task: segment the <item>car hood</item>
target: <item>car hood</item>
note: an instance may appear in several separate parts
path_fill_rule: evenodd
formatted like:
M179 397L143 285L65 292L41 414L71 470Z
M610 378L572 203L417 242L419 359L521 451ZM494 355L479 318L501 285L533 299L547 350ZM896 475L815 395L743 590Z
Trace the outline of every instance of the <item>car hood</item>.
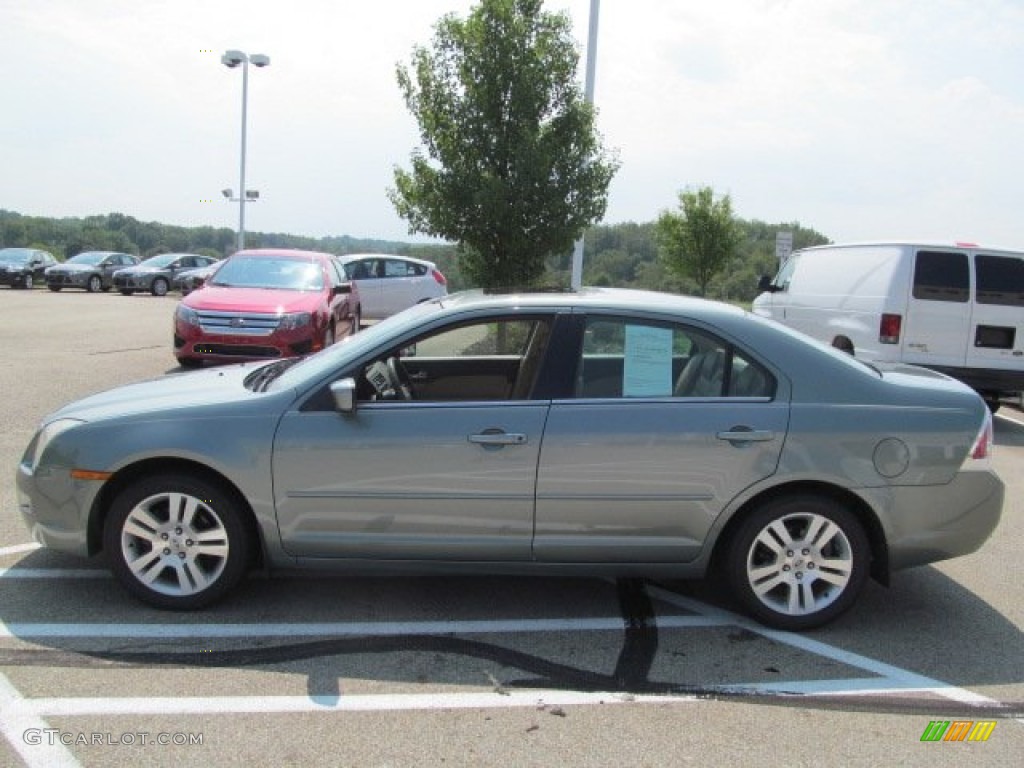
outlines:
M316 291L303 291L272 289L224 287L207 283L201 294L191 295L182 301L185 305L195 310L280 313L307 311L313 311L319 303L320 293Z
M182 410L200 414L205 406L221 410L234 403L255 401L261 399L261 395L245 388L243 380L265 362L231 365L181 374L170 374L154 379L126 385L102 392L71 403L47 417L46 422L66 418L92 422L112 418L122 419L159 413L168 417L179 417Z

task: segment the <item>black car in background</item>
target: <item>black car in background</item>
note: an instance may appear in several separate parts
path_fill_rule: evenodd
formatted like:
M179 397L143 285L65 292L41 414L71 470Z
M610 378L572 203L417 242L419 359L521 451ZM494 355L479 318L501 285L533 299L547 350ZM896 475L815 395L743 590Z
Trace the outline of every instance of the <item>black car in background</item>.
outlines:
M59 263L50 252L29 248L2 248L0 252L0 282L13 288L33 288L36 282L42 282L46 269Z

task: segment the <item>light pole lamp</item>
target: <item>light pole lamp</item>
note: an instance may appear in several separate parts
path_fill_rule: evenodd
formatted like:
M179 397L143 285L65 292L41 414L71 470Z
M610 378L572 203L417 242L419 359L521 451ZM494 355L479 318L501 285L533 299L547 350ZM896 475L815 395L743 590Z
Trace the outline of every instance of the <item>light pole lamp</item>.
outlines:
M244 249L245 229L245 206L247 199L251 199L246 190L246 152L248 67L249 63L260 68L270 65L270 57L262 54L248 55L244 52L237 50L228 50L222 56L221 60L224 65L230 68L242 66L243 78L242 93L241 130L240 176L238 203L239 203L239 221L237 245L239 250ZM227 197L231 198L230 193Z

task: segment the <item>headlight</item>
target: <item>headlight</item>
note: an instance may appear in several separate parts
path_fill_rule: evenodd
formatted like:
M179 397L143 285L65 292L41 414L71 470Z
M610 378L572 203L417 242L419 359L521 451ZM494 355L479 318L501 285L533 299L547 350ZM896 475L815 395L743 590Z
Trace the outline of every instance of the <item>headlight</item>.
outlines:
M177 320L184 324L199 327L199 316L197 312L189 307L179 304L176 310L176 316Z
M26 457L32 470L36 469L43 454L52 440L63 432L85 422L75 419L66 418L56 420L44 426L36 435L27 453Z
M311 320L311 314L306 312L286 314L281 316L279 327L283 330L292 330L304 327L310 324Z

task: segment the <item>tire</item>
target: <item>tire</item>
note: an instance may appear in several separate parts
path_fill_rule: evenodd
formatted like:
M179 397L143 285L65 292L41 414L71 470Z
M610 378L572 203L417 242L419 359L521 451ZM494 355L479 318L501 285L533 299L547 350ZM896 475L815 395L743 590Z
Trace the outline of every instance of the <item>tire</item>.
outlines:
M50 291L57 292L61 291L62 286L58 285L48 284L48 286L47 286Z
M86 291L94 293L100 291L102 288L102 279L97 275L91 275L88 279L86 286Z
M350 334L358 333L361 329L361 308L357 307L353 313L351 324Z
M188 610L205 607L223 598L245 575L252 549L250 535L237 502L217 484L180 474L165 474L140 479L123 490L114 500L104 525L104 544L114 574L128 592L147 604L161 609Z
M164 296L168 293L169 287L168 281L163 278L156 278L152 283L150 288L152 295L160 297Z
M332 321L324 332L323 347L325 349L333 345L336 339L335 328Z
M122 295L126 296L130 296L133 295L134 291L130 289L120 289L119 291Z
M34 287L34 276L30 273L23 276L20 286L28 290L32 290Z
M178 362L182 368L193 369L201 367L204 361L200 358L188 357L178 358Z
M790 631L810 629L830 622L852 606L866 581L869 569L870 545L862 525L854 514L835 500L812 495L799 495L775 499L754 510L740 526L727 544L725 565L727 579L734 595L751 615L768 626Z

